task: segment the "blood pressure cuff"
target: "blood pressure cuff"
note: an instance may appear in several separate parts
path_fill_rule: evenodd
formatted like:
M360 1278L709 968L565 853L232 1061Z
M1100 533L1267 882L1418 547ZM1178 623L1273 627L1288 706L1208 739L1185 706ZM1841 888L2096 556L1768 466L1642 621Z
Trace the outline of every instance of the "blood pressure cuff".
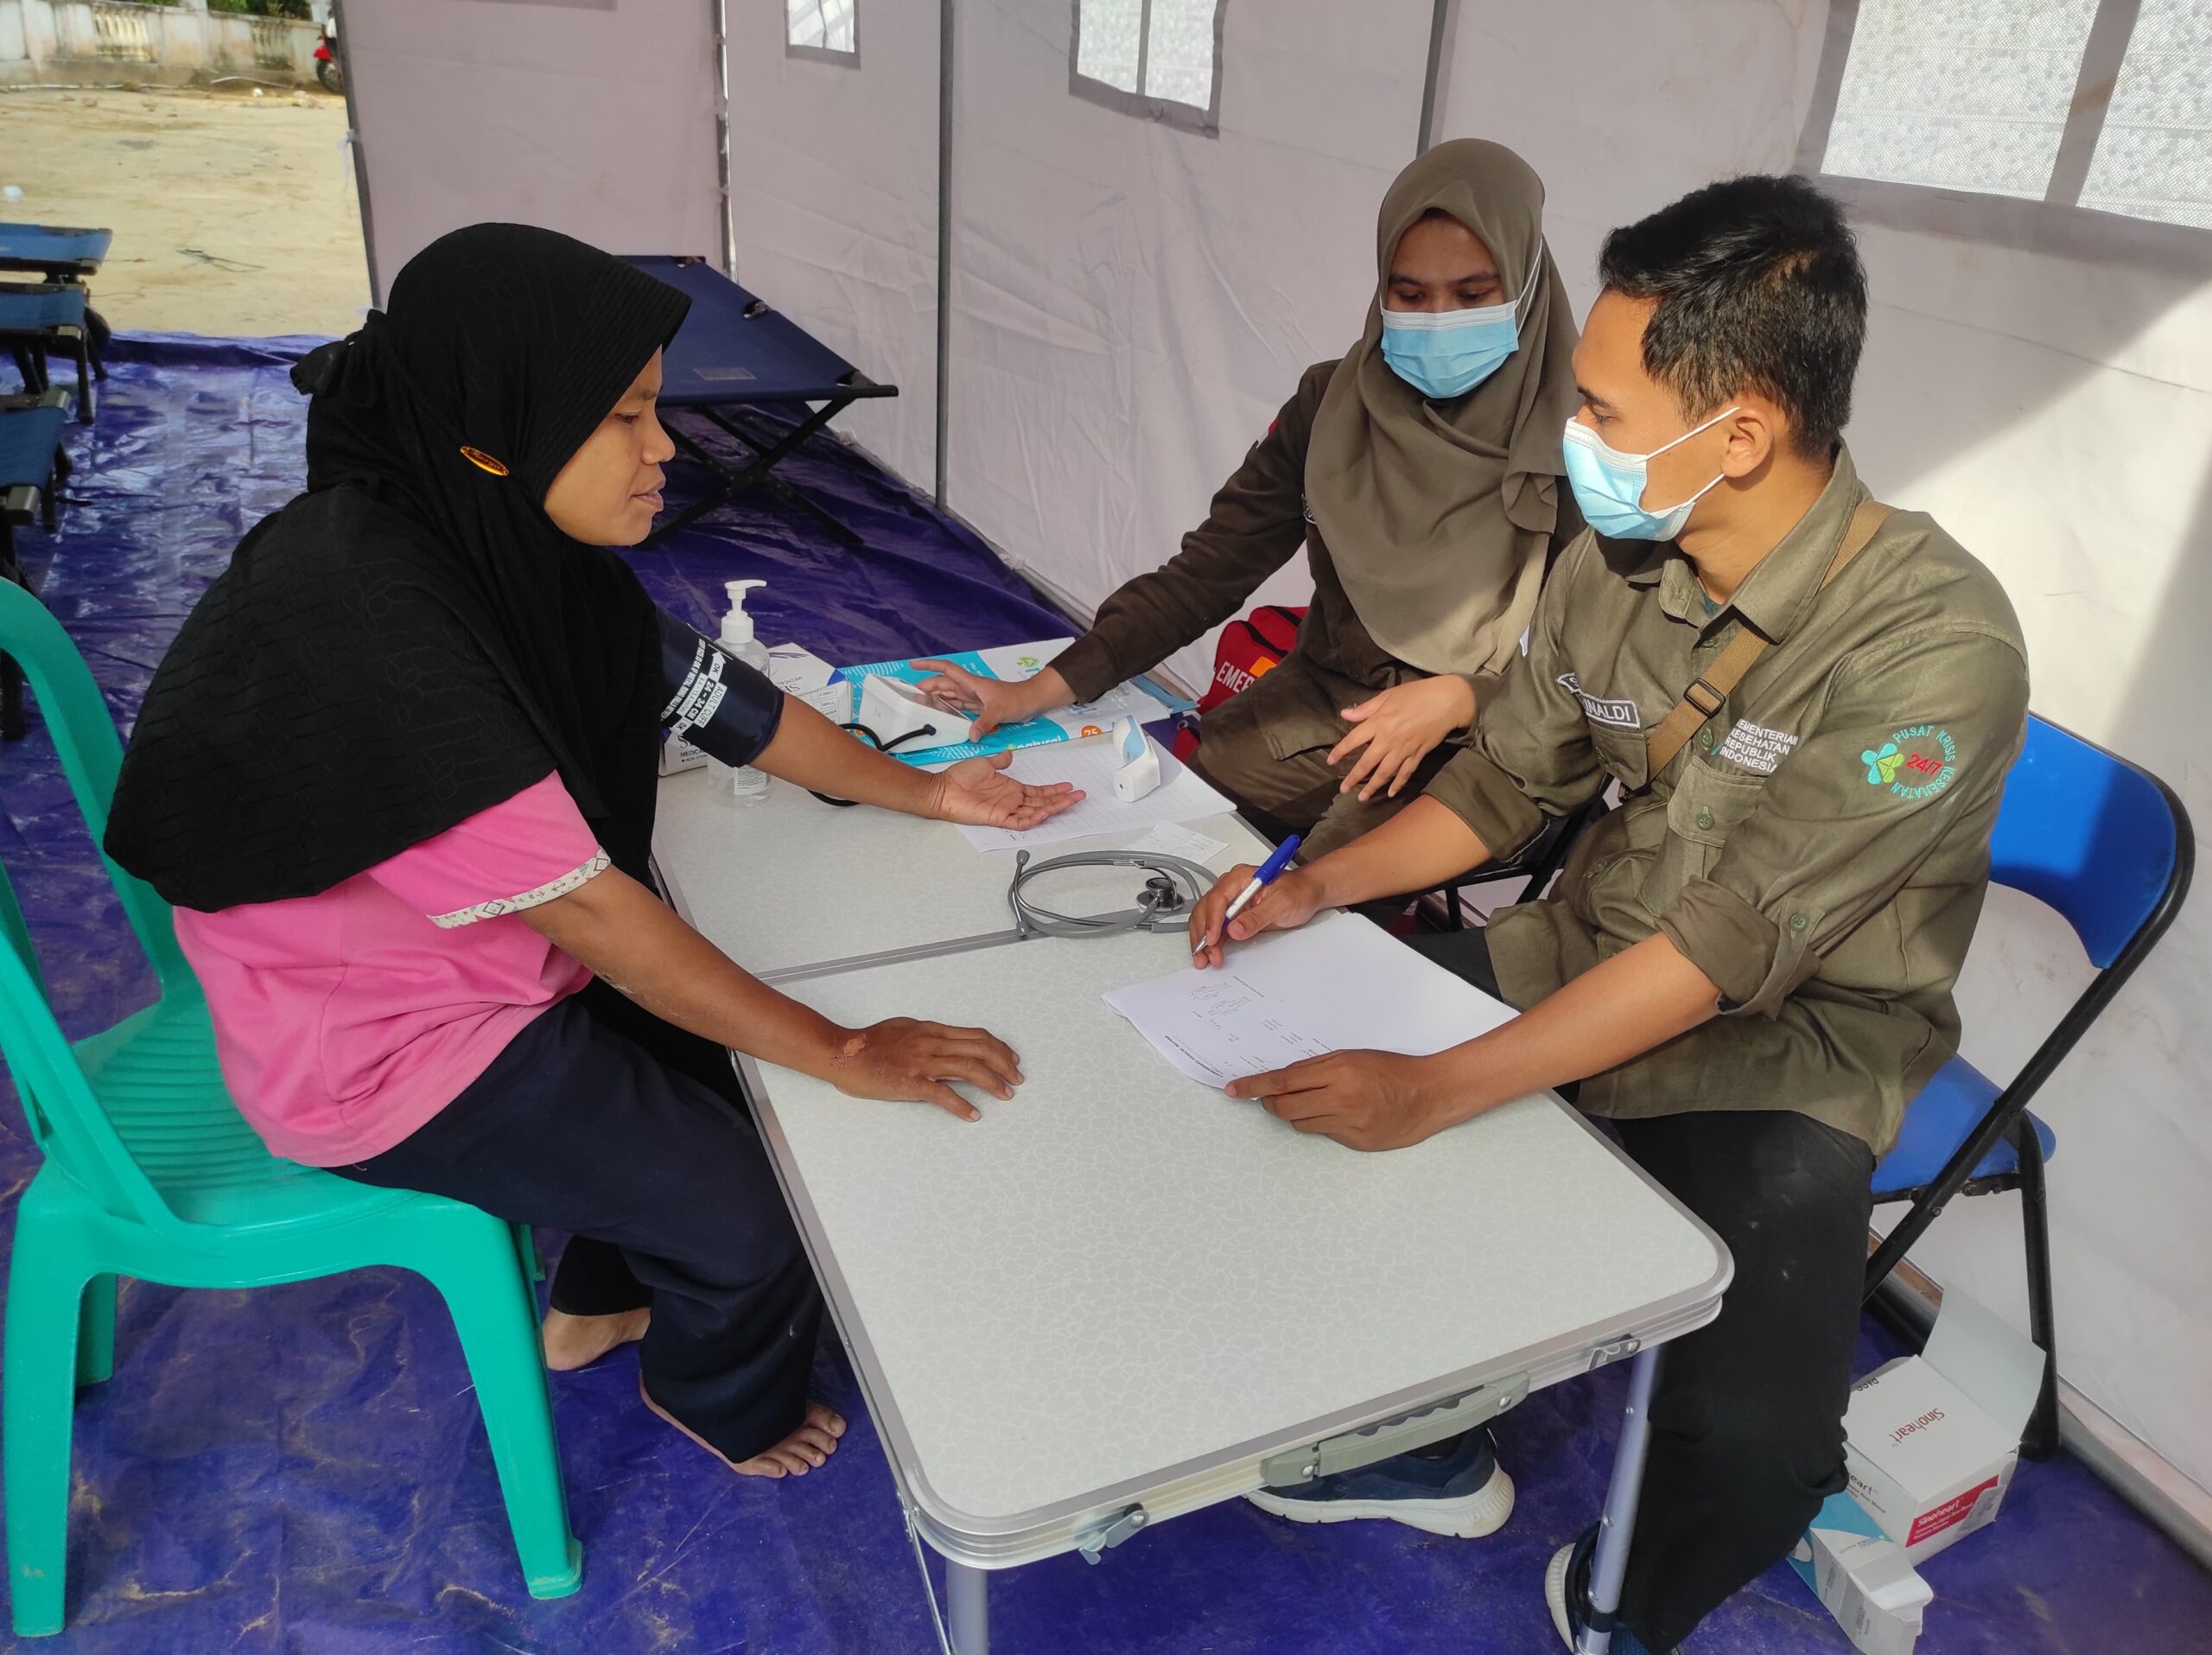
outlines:
M784 694L765 676L664 610L657 611L665 699L658 720L670 735L684 738L714 758L737 767L750 764L771 743L778 729L784 709Z

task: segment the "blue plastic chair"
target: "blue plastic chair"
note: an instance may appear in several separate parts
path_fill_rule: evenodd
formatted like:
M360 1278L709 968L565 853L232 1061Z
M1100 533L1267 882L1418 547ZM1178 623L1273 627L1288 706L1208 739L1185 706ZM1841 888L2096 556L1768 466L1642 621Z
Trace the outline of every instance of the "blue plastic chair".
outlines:
M2180 910L2193 873L2194 833L2182 802L2163 781L2123 759L2031 714L2023 752L2009 773L1992 843L1992 879L2037 898L2068 921L2098 973L2008 1086L2002 1088L1955 1056L1908 1106L1898 1141L1875 1168L1875 1203L1913 1203L1870 1260L1865 1290L1869 1299L1953 1197L2018 1189L2021 1194L2031 1333L2046 1354L2043 1389L2021 1446L2024 1456L2047 1459L2058 1442L2055 1340L2044 1164L2056 1149L2054 1132L2027 1110L2031 1101L2150 952Z
M366 1186L271 1156L232 1104L221 1082L206 1003L175 940L169 909L149 888L107 863L126 919L156 973L161 996L155 1004L73 1046L54 1019L22 913L3 875L0 887L0 1041L43 1160L18 1205L5 1308L4 1415L0 1415L0 1479L4 1486L14 1630L26 1638L62 1627L71 1429L75 1390L108 1378L112 1367L116 1278L121 1275L181 1287L234 1289L302 1280L369 1265L396 1265L422 1273L445 1295L472 1373L529 1588L535 1597L563 1596L581 1583L581 1551L569 1528L530 1277L528 1234L458 1200ZM0 646L25 668L95 843L103 837L122 749L97 685L60 627L29 593L0 583Z

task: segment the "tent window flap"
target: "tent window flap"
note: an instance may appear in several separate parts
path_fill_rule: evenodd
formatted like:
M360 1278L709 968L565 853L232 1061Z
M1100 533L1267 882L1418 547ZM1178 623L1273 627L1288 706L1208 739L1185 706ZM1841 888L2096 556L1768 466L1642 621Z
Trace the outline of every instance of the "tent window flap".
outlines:
M2212 0L1837 0L1831 16L1818 88L1799 151L1799 169L1834 185L1867 219L2073 255L2149 250L2204 253L2202 232L2212 228Z
M857 0L785 0L787 55L817 59L850 67L858 66L856 18Z
M1077 96L1135 115L1209 135L1218 133L1222 18L1227 0L1073 0L1074 24L1070 90Z

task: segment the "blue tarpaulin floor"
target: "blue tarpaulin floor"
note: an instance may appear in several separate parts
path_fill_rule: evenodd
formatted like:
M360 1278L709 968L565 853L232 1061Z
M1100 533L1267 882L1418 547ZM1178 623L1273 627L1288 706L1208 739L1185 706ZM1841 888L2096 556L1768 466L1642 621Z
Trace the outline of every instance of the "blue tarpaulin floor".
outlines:
M587 1554L582 1590L543 1604L524 1595L466 1370L438 1300L410 1275L367 1271L255 1293L194 1293L124 1283L113 1380L85 1394L77 1414L67 1633L29 1646L67 1655L303 1655L588 1651L594 1655L925 1655L937 1642L889 1475L842 1357L825 1341L819 1386L855 1426L825 1470L779 1484L737 1480L642 1410L630 1353L553 1383L572 1518ZM1281 1655L1545 1651L1557 1647L1540 1595L1544 1561L1598 1509L1620 1397L1618 1378L1605 1374L1533 1397L1497 1432L1521 1503L1503 1534L1466 1544L1379 1523L1300 1528L1234 1502L1163 1524L1091 1568L1068 1556L998 1576L993 1601L996 1647L1013 1655L1081 1649ZM22 532L25 555L127 729L153 669L190 605L246 529L300 483L305 407L286 380L287 343L121 340L97 425L68 430L78 468L58 537ZM764 576L760 633L842 662L1055 635L1066 623L973 537L851 450L817 438L780 474L861 534L855 551L760 491L634 563L661 602L703 627L715 620L725 578ZM2023 1468L1999 1523L1926 1565L1936 1594L1921 1650L2088 1654L2212 1648L2212 1581L2070 1458ZM73 1036L106 1026L150 992L36 720L30 739L0 751L0 848L41 946L60 1014ZM1787 1565L1779 1565L1713 1617L1688 1647L1717 1655L1849 1648ZM0 1111L0 1187L10 1207L35 1163L12 1096ZM1870 1324L1860 1355L1869 1368L1893 1349ZM671 493L685 497L699 479L678 461Z

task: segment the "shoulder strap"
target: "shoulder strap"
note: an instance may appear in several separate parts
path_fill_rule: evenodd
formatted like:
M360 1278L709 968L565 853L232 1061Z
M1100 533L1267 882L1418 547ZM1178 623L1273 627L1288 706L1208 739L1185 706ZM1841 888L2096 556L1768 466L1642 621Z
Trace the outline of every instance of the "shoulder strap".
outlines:
M1769 641L1740 621L1736 635L1706 672L1686 689L1667 717L1647 735L1647 783L1657 778L1688 742L1716 712L1769 646ZM1820 584L1824 589L1866 548L1893 511L1891 507L1869 499L1855 508L1836 552Z

